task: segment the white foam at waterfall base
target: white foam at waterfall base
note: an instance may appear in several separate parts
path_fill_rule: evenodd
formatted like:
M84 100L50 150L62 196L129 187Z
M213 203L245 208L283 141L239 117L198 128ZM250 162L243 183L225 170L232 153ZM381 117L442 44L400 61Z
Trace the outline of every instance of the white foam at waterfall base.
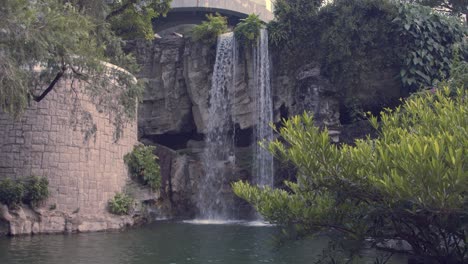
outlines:
M257 227L270 227L274 226L274 225L264 221L252 221L232 220L220 220L200 219L194 219L192 220L188 220L182 221L183 223L197 225L239 225Z

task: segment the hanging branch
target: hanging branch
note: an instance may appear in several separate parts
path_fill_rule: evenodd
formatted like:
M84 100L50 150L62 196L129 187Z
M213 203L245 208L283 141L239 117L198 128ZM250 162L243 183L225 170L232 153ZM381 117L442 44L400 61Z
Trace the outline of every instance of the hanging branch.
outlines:
M32 95L34 101L39 102L41 101L52 91L56 84L61 78L64 74L67 68L65 67L67 66L63 66L60 72L58 73L57 74L53 81L52 81L45 91L39 96Z
M137 1L132 0L117 8L117 9L112 11L106 16L105 20L107 21L111 18L124 12L128 7L136 2Z

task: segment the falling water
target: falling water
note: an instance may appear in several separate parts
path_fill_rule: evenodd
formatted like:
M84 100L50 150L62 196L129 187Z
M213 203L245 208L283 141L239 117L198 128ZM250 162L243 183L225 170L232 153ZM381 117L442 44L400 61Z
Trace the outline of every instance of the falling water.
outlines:
M268 44L268 32L263 29L255 50L254 67L254 71L256 86L256 131L255 129L256 142L263 141L270 142L273 138L273 132L269 125L273 120L273 105L270 80L270 68ZM256 144L254 159L255 159L256 170L254 175L256 184L260 186L268 186L272 187L274 179L273 160L272 155L258 144Z
M205 174L199 187L198 207L200 211L199 219L227 219L229 210L227 202L225 198L226 194L226 188L230 186L224 182L226 170L226 166L234 163L234 146L233 137L228 134L232 131L232 123L230 111L229 96L229 91L233 85L234 67L236 51L234 33L227 33L219 36L218 40L216 60L213 73L211 91L210 90L209 113L207 122L205 142L206 146L203 155L203 163Z

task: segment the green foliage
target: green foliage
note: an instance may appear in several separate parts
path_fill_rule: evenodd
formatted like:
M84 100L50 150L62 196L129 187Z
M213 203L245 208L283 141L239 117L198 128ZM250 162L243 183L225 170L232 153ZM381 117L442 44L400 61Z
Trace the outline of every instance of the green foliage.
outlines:
M0 203L7 205L9 207L14 207L18 206L21 202L23 197L24 190L24 186L22 183L18 181L14 181L10 179L6 179L1 181L0 182Z
M107 15L106 20L110 22L112 29L120 36L127 38L135 38L142 37L148 40L151 40L155 38L155 33L153 30L153 25L152 20L166 15L170 8L170 4L173 0L153 0L149 1L141 0L126 0L122 1L113 1L110 5L111 12Z
M431 257L441 263L464 263L467 257L466 230L468 215L467 201L468 177L466 166L468 159L468 105L466 101L466 90L460 89L454 94L448 89L416 94L394 110L387 109L381 113L380 123L376 117L370 117L370 122L380 133L378 139L357 140L355 146L344 145L340 147L330 142L327 129L321 130L313 125L312 117L306 114L286 120L283 127L277 131L283 138L269 143L268 149L281 160L294 164L297 169L297 182L287 182L290 191L263 189L239 182L233 185L235 193L254 205L267 220L286 226L295 226L309 233L333 230L342 234L344 238L362 240L370 237L377 243L391 239L404 239L411 245L415 254Z
M274 2L274 11L275 19L268 24L269 37L273 45L283 48L284 52L296 56L307 56L309 54L304 54L305 50L310 51L314 44L315 43L310 41L313 39L311 26L313 26L316 20L316 15L320 7L324 1L322 0L278 0Z
M438 11L447 12L457 16L460 16L464 14L466 16L468 13L468 9L467 5L466 0L407 0L407 2L416 3L434 8L438 10Z
M404 4L391 0L336 0L320 8L322 1L284 0L275 2L275 19L268 26L270 41L277 49L283 57L289 57L288 62L293 70L311 61L320 62L322 72L345 98L353 96L362 101L357 104L375 104L376 98L382 99L386 89L392 89L388 96L394 96L400 91L403 95L408 91L414 92L422 86L430 86L445 78L449 78L450 63L454 57L453 46L458 44L466 33L466 24L464 27L460 20L431 10L427 7ZM388 83L383 83L378 76L386 76ZM395 75L394 82L391 75ZM397 83L401 80L401 86Z
M316 32L318 41L315 45L318 51L316 58L320 61L323 74L329 78L333 85L337 86L345 97L357 96L360 91L367 91L368 96L372 96L372 93L375 89L369 79L386 71L389 67L399 64L398 56L399 52L398 36L394 30L390 22L396 15L397 9L394 3L390 1L360 0L338 0L331 4L324 6L319 12L316 19ZM355 104L360 104L358 97Z
M130 172L133 177L143 182L143 184L150 186L153 190L157 190L161 185L161 181L160 168L158 162L157 164L158 157L153 154L155 147L151 146L137 145L132 152L125 155L124 160L128 166Z
M119 35L125 32L118 30L123 27L116 22L127 12L135 11L133 18L143 20L147 23L146 27L153 27L146 17L163 14L167 11L169 0L139 1L135 0L123 1L106 1L72 0L67 1L55 0L40 0L36 1L20 0L4 0L0 8L0 107L5 111L17 117L22 113L30 100L40 101L53 89L57 82L65 78L82 80L87 83L85 91L99 107L100 109L112 114L113 122L119 130L127 120L135 117L137 99L141 97L144 85L135 82L135 78L128 72L122 69L108 66L105 61L122 66L134 73L138 70L135 58L123 51L124 43ZM149 36L152 32L139 29L141 25L126 17L126 22L139 28L132 30L132 34ZM71 92L69 96L77 96Z
M117 193L110 201L109 199L108 206L109 210L112 214L121 215L129 214L131 207L132 209L133 199L127 195L122 193Z
M397 26L397 31L402 40L403 50L401 54L401 59L403 63L403 67L400 72L400 76L403 84L411 88L412 92L416 90L421 86L432 86L445 79L449 76L451 62L453 57L453 45L461 42L468 32L466 27L458 19L440 14L428 7L417 5L410 5L406 4L399 7L398 15L393 21Z
M251 14L246 18L241 20L236 26L234 30L235 35L237 39L246 45L251 45L257 42L260 35L260 31L266 24L261 20L259 16L255 14Z
M451 65L450 72L450 78L446 81L446 85L450 87L453 90L460 88L468 89L468 61L462 56L460 56L459 52L460 48L455 48L454 55L454 59ZM465 47L464 51L465 50L468 54L468 48Z
M109 1L105 0L65 0L63 1L71 4L79 9L79 11L89 16L95 20L96 24L109 24L113 32L117 33L118 36L124 38L144 38L148 40L154 39L154 35L152 20L166 15L170 8L171 0L113 0Z
M31 206L35 206L42 201L43 201L48 198L49 194L48 186L49 184L48 179L35 176L28 178L24 183L24 196L22 200L27 204L30 204Z
M207 21L203 21L200 25L195 26L192 32L194 40L203 42L207 44L212 44L216 43L218 36L228 31L227 18L217 13L216 15L210 14L207 15Z
M36 206L42 201L48 198L49 194L48 186L49 182L48 182L47 178L33 176L28 178L24 180L15 180L7 179L0 181L0 202L7 205L11 207L16 207L22 202L31 206Z

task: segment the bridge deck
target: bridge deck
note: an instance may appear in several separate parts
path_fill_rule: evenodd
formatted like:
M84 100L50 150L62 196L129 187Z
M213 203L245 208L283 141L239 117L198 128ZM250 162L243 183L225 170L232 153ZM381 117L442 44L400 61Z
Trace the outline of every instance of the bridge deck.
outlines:
M183 11L210 11L223 13L227 13L233 15L237 15L244 16L253 13L260 15L261 19L267 22L273 19L271 0L173 0L171 6L172 12Z

